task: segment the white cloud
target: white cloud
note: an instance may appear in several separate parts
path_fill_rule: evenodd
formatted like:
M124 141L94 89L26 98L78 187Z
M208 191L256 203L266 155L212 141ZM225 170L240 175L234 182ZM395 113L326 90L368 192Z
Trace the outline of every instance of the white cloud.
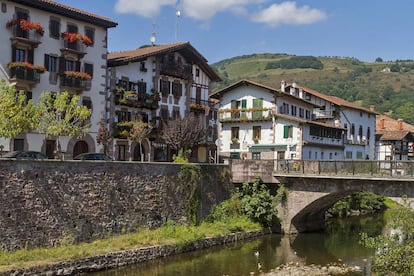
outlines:
M238 15L248 17L251 9L260 10L259 12L255 13L251 16L251 20L274 27L284 24L298 25L303 24L308 24L327 18L326 13L317 9L313 9L307 6L297 7L295 2L289 1L278 4L273 4L267 8L263 9L263 5L269 0L116 0L115 11L122 13L133 13L145 17L153 17L158 15L164 6L170 6L169 8L174 9L178 6L182 13L182 16L190 17L197 20L207 21L214 17L217 13L229 11Z
M266 24L272 27L276 27L283 24L292 25L297 25L308 24L316 22L324 19L328 16L324 12L317 9L313 9L308 6L297 7L295 2L284 2L280 4L273 4L268 8L261 11L253 15L252 18L253 21Z
M152 17L158 15L162 7L162 6L169 5L175 6L177 0L117 0L115 6L115 10L120 13L134 13L140 16L147 17Z

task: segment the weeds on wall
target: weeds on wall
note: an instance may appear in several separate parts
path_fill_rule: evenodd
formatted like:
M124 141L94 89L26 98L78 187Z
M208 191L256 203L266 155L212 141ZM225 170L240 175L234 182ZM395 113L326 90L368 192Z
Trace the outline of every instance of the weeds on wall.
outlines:
M187 217L190 224L195 225L197 224L197 215L199 207L200 202L201 182L201 170L199 166L188 164L184 164L181 169L178 175L180 182L177 188L177 192L184 195L185 201L185 208Z

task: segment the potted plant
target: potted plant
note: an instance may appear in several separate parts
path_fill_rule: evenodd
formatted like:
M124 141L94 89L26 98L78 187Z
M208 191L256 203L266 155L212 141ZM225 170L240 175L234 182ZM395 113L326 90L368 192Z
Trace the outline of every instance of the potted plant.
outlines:
M19 26L21 30L26 31L33 30L41 36L45 35L44 34L44 30L42 26L39 22L32 22L28 20L24 19L14 19L7 22L6 25L7 28L11 28L12 26L17 25Z
M30 63L25 61L26 62L15 61L17 62L12 62L8 63L7 67L12 70L19 69L28 69L36 71L38 73L44 73L46 69L45 68L44 66L40 65L34 65Z
M92 80L92 77L88 73L75 71L64 71L64 75L67 77L75 78L83 80Z

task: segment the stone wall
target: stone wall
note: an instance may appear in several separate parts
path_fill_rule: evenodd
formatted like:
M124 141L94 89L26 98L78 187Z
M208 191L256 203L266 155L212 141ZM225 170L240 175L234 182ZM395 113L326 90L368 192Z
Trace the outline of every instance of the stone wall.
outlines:
M185 196L179 192L180 181L178 175L181 168L181 164L159 163L117 162L36 161L0 160L0 247L6 250L11 250L41 246L52 246L64 242L73 242L89 241L116 233L131 231L141 226L148 227L157 227L167 220L186 222ZM210 211L211 207L229 197L232 186L228 167L223 165L200 165L202 176L198 218L202 218Z

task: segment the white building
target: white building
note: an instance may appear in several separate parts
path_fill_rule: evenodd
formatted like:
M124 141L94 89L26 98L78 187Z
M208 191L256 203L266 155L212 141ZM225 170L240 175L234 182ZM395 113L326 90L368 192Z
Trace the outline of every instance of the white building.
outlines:
M113 122L112 127L114 132L115 140L113 151L116 160L140 160L140 148L135 144L130 142L125 135L122 135L122 125L128 122L141 120L150 123L158 128L162 128L162 123L174 118L183 118L191 113L197 116L202 124L210 130L204 142L192 151L191 161L200 162L210 162L215 156L216 124L217 114L213 103L208 100L212 82L221 80L208 64L206 59L188 42L180 42L171 44L146 46L134 50L111 53L108 57L108 65L111 71L112 111ZM143 144L145 160L158 161L170 161L173 154L159 137L154 136L152 141L146 140ZM125 97L125 93L129 94L130 99L119 100Z
M80 153L87 152L99 151L100 147L96 142L96 135L99 127L98 122L106 116L105 105L107 99L106 78L107 30L118 25L110 19L71 7L49 0L9 0L0 2L0 36L2 40L0 47L0 77L2 66L6 70L11 82L15 83L17 89L25 91L27 96L37 103L40 94L45 91L57 92L64 91L80 95L81 103L92 109L91 126L89 134L80 141L71 137L64 137L60 140L62 149L66 154L66 158L70 158ZM54 137L47 138L42 134L34 132L22 134L11 141L1 141L5 151L14 150L32 150L41 151L53 159L56 148L56 141ZM45 73L28 67L32 65L46 68ZM90 81L88 75L92 78Z
M317 105L290 93L282 92L274 88L246 80L242 80L209 96L220 101L219 116L220 125L219 132L221 144L220 155L224 158L281 159L304 159L323 158L339 159L343 154L343 149L342 128L324 123L312 121L312 111Z
M295 83L287 84L283 80L281 83L281 91L287 94L293 95L315 105L312 114L312 120L318 122L344 129L345 133L343 155L345 159L364 159L368 158L372 160L375 156L375 133L376 121L375 117L377 113L373 110L364 108L360 106L337 97L329 96L314 90L304 87L299 86ZM316 153L311 159L332 159L329 152L329 157L325 156L322 157ZM333 159L342 159L342 154L335 151ZM330 135L333 141L340 137L336 135Z

